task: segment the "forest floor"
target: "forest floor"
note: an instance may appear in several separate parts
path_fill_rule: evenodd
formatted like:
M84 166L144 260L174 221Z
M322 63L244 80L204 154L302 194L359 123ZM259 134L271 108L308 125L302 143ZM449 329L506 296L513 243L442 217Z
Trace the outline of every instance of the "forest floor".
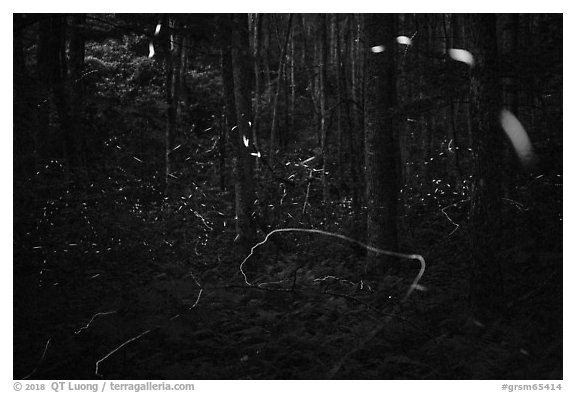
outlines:
M252 285L247 285L239 266L245 257L234 249L233 217L220 213L232 210L229 196L222 193L200 212L181 201L163 205L156 213L131 212L85 198L47 199L42 220L36 212L23 227L31 229L36 222L36 231L15 230L14 291L14 378L52 379L322 379L562 379L562 253L557 249L532 251L524 244L513 245L500 255L508 294L501 317L488 321L478 321L469 310L468 292L470 264L468 229L463 224L455 232L440 212L427 218L416 215L403 219L404 232L402 249L425 257L427 265L418 290L402 301L420 266L416 260L399 260L403 268L365 275L362 251L341 240L310 233L276 233L242 267ZM334 233L354 233L343 223L322 228Z

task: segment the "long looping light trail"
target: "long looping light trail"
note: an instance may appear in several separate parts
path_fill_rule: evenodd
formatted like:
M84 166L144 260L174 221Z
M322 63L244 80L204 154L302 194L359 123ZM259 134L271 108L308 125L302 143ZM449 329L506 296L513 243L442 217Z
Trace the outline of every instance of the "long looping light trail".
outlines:
M250 286L254 286L254 283L249 282L246 274L243 269L244 265L253 254L256 249L267 242L272 234L284 232L293 232L312 233L337 238L359 245L372 252L383 255L397 257L405 259L414 259L420 261L420 270L410 286L402 301L405 301L415 289L420 288L418 284L424 273L426 266L425 260L420 254L408 254L384 250L373 247L359 241L340 234L333 233L315 229L289 228L279 228L268 233L263 240L252 247L249 254L241 263L239 267L240 271L244 278L246 284Z

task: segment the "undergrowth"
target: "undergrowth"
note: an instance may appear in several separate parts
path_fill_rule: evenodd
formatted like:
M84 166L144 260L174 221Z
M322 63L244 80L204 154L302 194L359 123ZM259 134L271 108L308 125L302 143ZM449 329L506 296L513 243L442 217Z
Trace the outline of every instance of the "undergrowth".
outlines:
M14 378L70 379L103 377L107 379L493 379L561 379L562 321L561 253L554 247L537 253L521 242L501 255L508 299L505 315L494 321L477 321L469 310L469 234L466 195L458 194L449 199L438 200L435 210L423 209L431 204L412 194L405 202L401 223L403 252L424 255L428 265L416 291L403 301L421 266L416 261L397 258L387 273L367 272L364 247L341 239L308 232L280 232L257 248L245 264L252 285L247 285L240 266L246 255L239 255L234 245L234 222L231 192L201 184L177 188L167 199L155 185L129 176L124 171L107 172L110 176L91 174L91 181L77 181L54 162L41 177L16 184L23 198L15 212L14 251L14 342ZM293 227L323 230L358 240L357 219L346 197L324 205L301 183L291 190L266 182L271 190L261 191L270 198L256 206L260 216L259 239L278 228ZM524 220L521 209L512 210L516 221Z

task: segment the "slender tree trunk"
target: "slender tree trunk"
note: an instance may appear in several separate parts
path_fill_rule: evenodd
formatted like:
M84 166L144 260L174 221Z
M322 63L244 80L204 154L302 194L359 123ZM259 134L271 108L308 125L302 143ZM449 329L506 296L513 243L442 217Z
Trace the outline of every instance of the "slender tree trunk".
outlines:
M248 18L247 14L233 14L232 19L232 63L234 86L234 96L236 107L236 118L239 126L232 134L232 139L236 149L236 175L235 179L236 221L236 228L237 236L236 241L243 253L249 252L256 239L255 214L254 210L255 196L252 159L250 155L252 110L250 85L251 85L250 71L251 67L250 60Z
M354 147L355 127L352 112L355 108L351 105L353 84L353 75L351 67L353 42L352 23L354 19L354 15L346 15L344 21L344 32L343 36L344 48L344 52L340 59L341 65L341 84L344 95L344 102L346 125L344 134L347 152L346 159L349 164L344 170L344 173L349 170L349 178L346 180L349 193L351 192L353 212L356 217L360 217L360 203L359 198L360 194L356 190L356 183L359 176L357 171L359 168L355 165L356 155Z
M34 135L34 146L36 171L48 154L47 148L50 138L50 104L52 101L51 91L54 56L51 28L51 17L45 17L39 22L38 38L37 61L37 70L39 82L38 85L39 94L37 108L37 131Z
M362 207L362 199L365 195L365 176L361 176L365 171L364 165L365 161L365 94L366 60L368 53L365 49L366 44L364 15L357 14L355 18L356 42L356 48L355 77L356 85L354 101L355 115L355 138L356 142L355 153L355 163L359 176L357 176L356 187L357 199L356 210L360 211Z
M257 151L260 151L260 145L259 140L260 136L259 132L260 128L260 110L261 112L260 103L261 80L260 59L261 53L260 48L261 44L262 24L265 14L254 14L254 20L252 24L252 42L253 48L255 88L254 89L254 119L252 127L252 139ZM256 161L256 165L258 165L260 161Z
M225 120L223 124L224 128L221 132L220 141L220 145L221 159L226 154L226 142L230 137L234 142L234 138L238 132L237 128L236 107L234 92L234 80L232 64L231 47L231 22L228 18L220 17L222 46L221 49L221 67L224 91L225 105ZM233 181L236 182L238 169L238 160L236 150L236 143L233 143L234 151L232 158Z
M182 119L182 115L188 110L189 106L189 100L187 88L187 81L186 77L188 69L188 50L189 40L187 36L182 36L180 40L180 47L178 48L179 56L179 70L177 92L178 92L177 107L177 118Z
M452 133L452 150L454 157L454 164L458 178L459 179L463 179L463 173L460 162L460 147L457 123L457 115L458 111L456 98L452 93L449 98L449 120ZM448 32L447 23L447 16L443 15L444 36L447 48L456 48L455 44L456 40L455 39L456 35L453 30L451 36ZM453 23L458 18L458 14L452 14L451 19ZM451 25L451 30L455 27ZM456 27L459 25L456 21Z
M329 202L329 190L327 172L328 151L327 136L327 94L326 90L327 76L328 43L327 40L327 15L322 13L319 17L319 57L319 73L318 85L320 113L320 131L322 166L322 180L323 202Z
M295 113L296 91L295 68L295 31L291 36L289 50L289 86L290 92L289 105L289 109L288 114L289 120L288 125L290 132L293 132L295 125ZM287 136L290 137L290 135Z
M306 14L302 14L301 18L303 34L303 63L308 75L308 84L306 90L310 92L310 96L312 112L312 116L311 123L316 126L318 144L320 143L319 130L319 107L317 94L318 90L317 86L318 74L315 64L317 61L318 46L317 39L312 39L312 46L310 49L310 41L307 36L311 35L314 36L314 30L310 25L308 19L313 17Z
M426 184L430 178L429 173L432 172L430 169L432 161L434 134L435 129L437 120L434 116L430 116L427 122L425 122L423 136L422 140L423 144L424 157L422 173L422 179Z
M76 156L74 146L74 136L70 124L69 100L67 96L65 84L67 71L66 54L66 17L58 14L53 14L41 20L38 56L39 69L44 93L40 112L41 132L45 134L39 135L39 144L50 143L50 102L55 103L59 121L59 129L54 139L63 141L63 147L61 152L55 152L59 155L61 154L65 157L67 164L67 170L76 166Z
M366 16L366 33L367 49L366 80L365 123L366 131L365 148L367 215L367 244L373 247L388 250L398 250L397 222L397 208L398 182L396 144L394 138L394 124L391 110L396 101L395 56L394 41L395 37L394 16L389 14L374 14ZM368 265L381 272L386 270L385 259L370 251L367 258ZM370 48L381 45L385 47L385 52L372 52Z
M169 194L173 169L172 168L170 155L174 144L176 130L177 100L176 85L177 87L178 69L177 64L178 62L175 43L176 39L176 35L173 31L175 27L175 22L169 17L165 17L164 21L165 29L169 33L166 37L165 46L166 50L165 67L166 74L165 85L165 97L167 106L166 113L167 118L165 132L165 166L164 177L165 185L164 190L165 194Z
M344 71L341 59L340 34L338 15L333 15L333 22L335 34L334 33L335 43L333 44L335 47L335 59L337 78L337 140L338 162L338 186L340 190L345 181L344 168L344 139L343 122L344 106L346 101Z
M71 34L70 39L70 72L71 94L71 101L70 101L72 132L74 135L74 153L78 160L78 164L86 167L85 156L85 140L83 122L84 100L84 87L83 76L85 56L85 39L82 31L85 27L86 18L85 14L75 14L72 18Z
M280 133L279 144L282 148L286 146L290 139L289 135L290 131L290 118L289 114L290 108L290 87L289 83L290 73L290 43L291 39L289 38L286 51L285 70L283 77L284 89L284 126Z
M281 87L282 77L283 75L287 48L291 30L293 14L289 14L288 25L284 42L281 48L276 84L276 88L274 98L270 136L270 144L269 163L273 169L275 152L278 134L277 130L279 98Z
M262 38L263 38L262 42L263 46L262 50L263 54L263 62L265 82L264 90L266 99L267 106L271 101L271 90L272 86L270 70L270 56L271 58L270 49L270 25L271 21L270 14L266 14L265 18L263 14L263 21L262 28L263 26Z
M13 137L14 179L27 179L35 173L36 163L34 136L34 120L37 116L30 116L37 111L38 105L33 105L36 98L28 86L31 85L31 79L26 66L26 57L24 49L23 19L22 14L15 13L13 17L14 24L13 29L14 34L13 45L13 60L14 80L13 84L14 126Z
M363 188L360 174L363 173L362 168L362 152L364 147L362 142L361 107L361 99L358 93L359 69L359 58L361 53L360 48L360 33L358 17L353 14L350 19L351 40L350 45L350 63L351 99L353 104L351 110L353 127L349 135L351 158L350 163L352 179L353 201L353 209L356 213L358 218L361 210L361 197Z
M505 163L506 170L504 171L503 182L503 192L505 198L516 199L516 189L517 175L516 158L510 149L505 149L503 158ZM519 14L511 14L506 16L508 25L503 37L504 55L511 59L518 58L518 44ZM520 116L519 111L519 91L517 80L512 76L504 79L503 84L503 99L504 103L516 116Z
M227 182L226 173L226 153L227 131L232 127L229 127L228 118L224 113L219 120L219 138L218 142L219 160L219 173L220 187L221 191L225 191ZM231 93L224 92L226 94L233 94L233 88Z

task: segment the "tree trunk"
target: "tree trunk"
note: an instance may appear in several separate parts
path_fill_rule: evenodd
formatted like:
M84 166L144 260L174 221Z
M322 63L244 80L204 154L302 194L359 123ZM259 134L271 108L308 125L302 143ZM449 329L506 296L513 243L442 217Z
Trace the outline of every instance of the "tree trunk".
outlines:
M227 182L226 181L226 152L227 132L230 128L227 121L228 117L224 114L219 118L219 137L218 141L219 161L219 175L220 187L221 191L225 191Z
M235 183L236 229L236 242L243 253L247 253L255 242L256 237L255 214L254 210L255 196L252 158L250 154L251 125L252 117L251 92L249 35L248 26L248 16L244 14L233 14L232 19L232 48L231 53L234 87L234 95L238 127L232 133L232 140L236 148Z
M507 64L512 64L512 59L517 59L519 54L518 47L519 14L511 14L506 16L508 27L502 36L503 46L503 55L508 58ZM503 178L503 196L512 199L516 199L516 191L517 175L516 158L511 149L505 149L503 159L505 163L505 170ZM503 80L503 102L516 116L520 116L519 111L519 85L515 77L508 77Z
M352 38L351 49L351 97L353 104L352 108L353 130L350 134L350 141L352 158L351 161L351 170L353 181L353 210L359 215L362 208L362 198L365 190L364 185L364 180L361 175L365 171L363 170L364 156L364 97L363 90L364 74L364 52L362 32L363 30L363 23L362 16L358 15L354 15L351 19Z
M169 16L164 19L165 30L170 32L166 37L165 46L166 50L165 67L166 74L165 85L165 97L167 106L166 111L165 146L165 171L164 175L165 185L164 190L165 194L169 194L170 190L171 179L173 175L170 155L174 144L176 129L177 99L175 90L177 85L178 73L177 64L179 60L175 54L175 35L173 31L174 26L174 22Z
M321 14L319 17L319 29L318 40L319 68L318 89L319 105L320 111L319 115L320 119L320 138L322 165L322 192L324 202L328 202L329 198L327 170L328 153L327 136L327 94L326 90L327 74L327 59L328 55L327 28L327 15Z
M50 105L52 101L51 89L54 57L52 41L51 26L51 17L47 16L39 22L38 38L37 61L37 72L39 81L38 86L39 94L37 108L37 131L34 135L35 166L40 166L49 153L48 147L50 144Z
M188 45L190 44L189 40L186 36L182 36L180 41L179 56L179 70L177 92L178 92L177 107L177 118L182 119L182 115L185 114L189 107L189 99L188 94L187 79L186 77L188 69Z
M500 107L500 96L497 77L497 65L496 16L492 14L471 15L468 25L470 29L470 46L475 54L476 65L471 72L470 92L473 160L473 186L471 219L473 248L472 253L471 298L473 309L478 318L488 318L499 313L502 305L502 280L499 261L497 256L501 239L501 175L502 153L502 133L499 127L498 114Z
M454 164L457 176L460 181L463 179L463 172L461 167L459 134L457 124L458 103L454 94L451 94L449 98L449 116L450 126L452 133ZM453 30L458 28L458 23L457 21L459 17L456 13L451 15L451 21L455 24L450 26L453 34L449 34L446 26L447 20L446 15L443 15L443 22L446 46L450 48L461 48L456 46L458 34L458 32Z
M41 99L39 113L39 131L36 144L41 159L47 159L48 155L65 156L68 170L76 164L73 135L70 125L69 101L66 93L65 80L67 72L66 57L66 17L58 14L46 15L41 21L39 30L38 63L41 92ZM56 135L51 136L50 119L50 103L55 104L60 124ZM63 147L54 152L49 150L52 140L63 141Z
M85 27L86 18L85 14L77 14L72 17L72 21L70 41L70 67L71 97L70 104L72 129L69 131L73 133L74 147L74 153L78 159L78 164L86 168L85 139L83 124L84 100L84 87L83 76L85 57L85 39L82 32Z
M221 67L223 83L225 103L225 119L221 133L220 140L220 153L221 160L225 157L226 151L226 142L229 136L235 136L237 129L236 107L234 93L234 80L232 64L231 47L231 19L223 17L220 18L221 38ZM233 180L235 183L237 176L237 167L238 161L236 152L232 155L233 167ZM234 143L234 149L236 149L236 143ZM223 165L220 169L224 169Z
M269 162L272 169L274 164L275 149L278 137L277 126L277 122L280 91L286 55L286 52L289 40L293 15L290 14L284 42L281 49L276 84L276 88L274 98L270 136L270 145Z
M339 23L339 16L334 14L333 19L335 43L333 44L335 47L335 58L337 81L337 130L338 172L338 188L342 191L342 186L345 182L344 169L344 139L343 122L344 106L347 101L346 97L344 69L341 59L340 34Z
M26 69L26 58L24 48L23 19L22 14L15 13L13 30L14 34L13 45L13 68L14 72L13 93L14 115L13 119L14 123L13 139L14 175L14 179L26 179L33 175L36 166L35 145L33 137L34 133L33 118L31 116L37 109L37 105L33 105L34 99L30 87L32 85L30 76Z
M288 122L289 132L287 136L289 138L291 132L294 132L295 122L295 113L296 91L295 66L295 31L291 36L290 42L289 53L289 87L290 93L288 114L289 120Z
M261 31L262 21L265 15L261 14L254 14L254 22L252 23L253 35L252 43L253 45L254 71L255 84L254 91L254 112L252 130L252 136L254 145L257 151L260 151L259 135L260 125L260 110L261 112L260 103L261 79L260 61L261 51L260 52ZM257 166L260 161L256 161Z
M366 16L366 45L367 56L366 65L365 132L366 197L367 201L367 244L373 247L393 251L398 249L397 224L397 205L398 183L396 143L394 137L394 124L391 110L396 101L394 16L389 14L372 14ZM370 251L367 257L367 265L381 272L386 270L385 259ZM371 47L384 46L384 52L372 52Z
M270 23L271 19L270 14L267 14L266 17L262 16L263 20L262 27L264 29L262 35L262 45L263 47L261 51L263 55L263 62L265 82L264 91L267 105L269 105L271 101L271 92L270 92L272 85L270 74L270 34Z

